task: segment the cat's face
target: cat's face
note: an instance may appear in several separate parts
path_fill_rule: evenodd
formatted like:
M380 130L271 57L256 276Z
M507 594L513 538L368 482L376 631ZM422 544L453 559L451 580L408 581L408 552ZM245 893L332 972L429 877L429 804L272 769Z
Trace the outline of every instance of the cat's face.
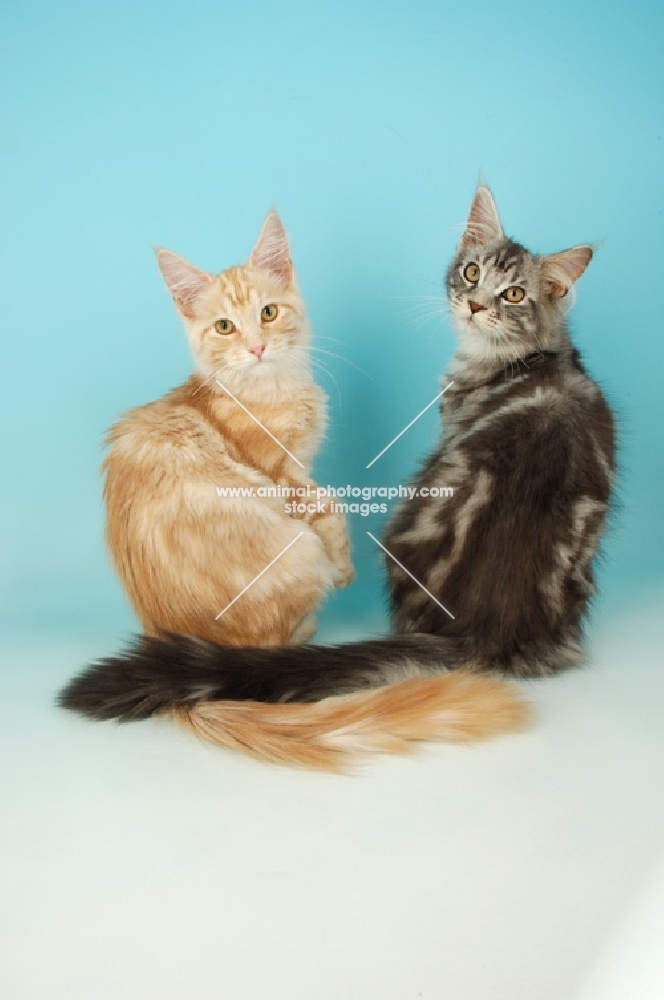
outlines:
M214 277L197 302L196 314L188 324L189 339L199 372L205 376L215 373L222 383L226 376L235 384L247 379L265 379L289 362L294 348L306 346L306 321L302 302L294 287L265 270L245 266L231 268Z
M562 301L573 283L584 270L592 255L591 247L583 246L549 256L536 256L504 235L492 196L486 187L481 186L476 193L464 234L446 275L446 284L451 313L464 353L473 358L489 362L513 361L546 346L564 311Z
M469 246L453 260L447 275L447 288L451 311L457 328L465 344L475 355L488 355L501 349L505 352L529 353L537 348L540 325L540 293L539 268L536 259L521 246L509 240L503 240L488 246Z
M246 265L229 268L215 276L197 269L169 251L157 250L158 263L184 323L197 370L205 378L213 377L233 391L262 386L266 390L268 382L301 372L306 365L308 330L304 307L295 282L285 231L275 212L267 216L257 243Z

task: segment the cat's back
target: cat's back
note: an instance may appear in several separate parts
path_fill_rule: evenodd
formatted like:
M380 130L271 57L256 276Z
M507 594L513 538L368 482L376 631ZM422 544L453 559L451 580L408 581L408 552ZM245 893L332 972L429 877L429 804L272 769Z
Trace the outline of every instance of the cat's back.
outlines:
M158 399L130 409L108 429L105 440L108 450L102 465L102 471L105 477L105 493L108 500L115 487L132 480L133 490L164 488L195 472L197 468L210 470L210 466L223 451L223 438L206 417L204 411L195 405L195 384L190 380Z
M595 436L601 448L612 457L614 444L614 423L612 413L599 386L587 373L577 350L573 349L563 354L541 352L498 373L488 382L478 385L465 385L461 382L457 391L452 390L444 397L442 410L444 443L448 446L471 448L482 444L491 449L511 431L517 437L525 431L546 434L550 433L580 444L589 437Z
M612 412L596 382L587 374L578 351L572 348L564 353L541 352L499 373L487 382L466 384L460 379L443 398L443 433L440 444L424 465L419 475L419 486L437 484L442 473L460 486L474 483L482 468L494 483L501 483L501 496L514 491L514 503L518 503L518 494L537 492L537 482L555 483L565 488L569 500L575 496L591 496L601 503L608 502L615 471L615 428Z
M608 498L615 468L616 434L615 421L612 411L600 387L595 380L588 375L578 350L574 348L571 352L559 365L557 385L558 393L557 409L559 418L557 422L558 432L566 434L583 472L588 473L591 465L596 466L596 475L590 478L598 479L594 490Z

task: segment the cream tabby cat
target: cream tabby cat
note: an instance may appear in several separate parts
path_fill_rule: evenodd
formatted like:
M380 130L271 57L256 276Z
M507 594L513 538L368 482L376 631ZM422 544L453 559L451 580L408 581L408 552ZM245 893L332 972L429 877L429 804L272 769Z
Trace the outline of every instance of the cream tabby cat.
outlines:
M196 368L189 380L160 399L131 411L108 432L110 449L104 463L107 537L111 558L146 634L177 632L217 641L227 646L255 645L266 646L305 642L315 631L315 610L330 589L347 585L353 576L344 521L340 513L308 514L300 519L285 513L283 497L219 497L216 487L296 487L309 483L307 471L326 424L326 398L312 377L307 350L309 331L303 303L297 288L284 228L275 212L269 213L247 263L212 276L167 250L157 250L158 264L183 321ZM299 540L239 599L218 616L300 532Z

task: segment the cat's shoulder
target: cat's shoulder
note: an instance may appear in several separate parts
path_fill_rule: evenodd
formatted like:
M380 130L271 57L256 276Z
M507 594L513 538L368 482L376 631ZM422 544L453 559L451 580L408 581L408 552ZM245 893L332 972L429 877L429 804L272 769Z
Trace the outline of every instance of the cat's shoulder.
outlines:
M174 448L189 447L203 436L207 437L215 433L207 417L203 406L198 406L196 396L200 383L189 380L158 399L135 407L125 412L109 429L106 436L106 444L113 449L132 450L148 444L153 448L157 447Z

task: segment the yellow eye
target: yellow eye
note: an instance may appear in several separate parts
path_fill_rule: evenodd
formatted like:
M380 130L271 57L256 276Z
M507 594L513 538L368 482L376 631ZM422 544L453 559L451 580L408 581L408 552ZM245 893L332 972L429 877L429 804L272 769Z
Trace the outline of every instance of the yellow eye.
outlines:
M268 304L263 307L261 311L261 319L265 322L271 322L276 319L279 311L277 306L274 304Z
M233 322L227 319L220 319L215 322L215 329L219 334L226 335L233 333L235 329L235 326Z
M509 287L503 291L502 296L508 303L519 303L525 298L525 291L522 287L514 285Z
M474 284L478 282L480 277L480 268L477 263L471 262L465 268L463 274L466 280Z

